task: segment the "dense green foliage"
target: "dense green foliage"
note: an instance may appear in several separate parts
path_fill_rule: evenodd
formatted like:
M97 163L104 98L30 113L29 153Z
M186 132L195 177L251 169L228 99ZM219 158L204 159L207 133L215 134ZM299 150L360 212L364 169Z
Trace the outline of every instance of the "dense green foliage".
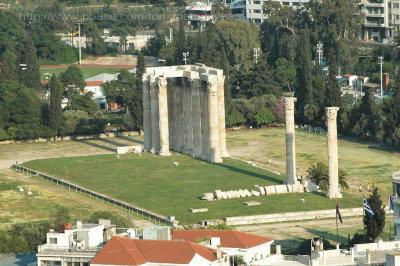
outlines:
M385 226L385 212L384 207L385 207L382 203L381 197L379 193L378 194L378 189L379 188L375 187L373 194L368 197L367 200L368 203L372 209L374 213L374 214L371 218L369 215L365 214L363 218L364 226L366 230L367 235L374 241L382 232Z
M329 171L328 166L326 163L318 162L314 165L311 165L306 172L307 172L307 178L308 178L322 189L327 191L329 184ZM342 189L343 190L349 189L348 180L348 173L341 169L339 169L338 177L339 179L339 185Z

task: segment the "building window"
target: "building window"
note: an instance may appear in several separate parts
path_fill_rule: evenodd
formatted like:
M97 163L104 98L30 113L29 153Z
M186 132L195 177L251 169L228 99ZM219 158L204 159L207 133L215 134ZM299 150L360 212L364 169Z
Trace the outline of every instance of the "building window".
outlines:
M261 2L259 1L254 1L254 4L261 4Z
M399 7L399 3L393 3L392 6L393 4L393 8L398 9Z
M49 243L52 244L57 244L57 238L49 238Z
M261 13L261 10L256 9L255 8L254 13Z
M283 6L284 5L288 6L289 4L289 2L283 2Z

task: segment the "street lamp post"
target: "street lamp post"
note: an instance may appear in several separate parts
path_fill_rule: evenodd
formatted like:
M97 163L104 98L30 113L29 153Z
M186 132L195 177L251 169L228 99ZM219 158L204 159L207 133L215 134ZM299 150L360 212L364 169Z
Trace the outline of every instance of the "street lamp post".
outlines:
M383 96L383 76L382 69L383 61L383 57L381 56L377 58L379 58L379 63L378 63L380 66L380 77L381 81L380 88L380 98L382 102Z
M258 63L258 59L259 53L260 48L253 48L254 56L256 65Z
M81 24L84 22L81 20L77 20L79 21L75 21L75 24L79 25L78 26L79 40L78 38L79 54L79 65L81 65Z
M22 63L18 65L22 68L21 69L23 74L23 82L26 87L26 72L25 72L27 69L27 64Z
M189 56L189 52L183 52L183 59L185 63L185 65L187 65L187 61Z

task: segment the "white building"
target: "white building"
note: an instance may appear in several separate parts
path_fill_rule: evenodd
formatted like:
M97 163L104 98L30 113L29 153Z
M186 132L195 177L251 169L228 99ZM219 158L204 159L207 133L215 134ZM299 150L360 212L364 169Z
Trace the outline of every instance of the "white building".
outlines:
M98 224L83 224L79 220L76 225L77 226L66 225L64 229L57 232L52 229L47 234L47 239L46 244L38 246L37 261L37 266L89 266L90 262L100 249L107 238L114 234L115 234L115 226L111 225L109 220L100 220Z
M189 26L192 26L192 28L198 28L203 29L207 22L212 21L213 18L212 13L212 4L209 2L205 3L201 2L196 2L194 3L190 3L190 4L186 6L186 12L185 10L186 19L188 22Z
M393 194L393 207L394 227L394 240L399 241L400 241L400 172L396 172L392 174L392 178Z
M194 242L199 239L205 239L200 243L208 247L215 248L220 245L222 251L232 257L236 255L242 256L246 263L256 262L257 261L269 257L271 254L270 248L274 240L270 238L233 230L172 230L172 240L182 240Z

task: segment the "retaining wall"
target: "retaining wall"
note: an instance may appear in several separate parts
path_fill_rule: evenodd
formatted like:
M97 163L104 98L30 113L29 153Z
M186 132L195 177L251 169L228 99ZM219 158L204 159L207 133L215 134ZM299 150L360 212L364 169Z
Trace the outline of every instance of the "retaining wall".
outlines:
M336 209L330 210L321 210L313 211L295 212L281 213L261 215L245 216L230 217L226 217L225 220L227 225L245 225L249 224L270 223L279 222L296 221L317 219L326 218L332 218L336 217ZM341 216L343 217L363 215L363 208L349 208L345 209L340 209Z
M110 204L115 204L113 205L119 206L129 211L136 212L137 215L141 214L150 218L156 221L172 226L177 227L179 222L175 220L171 220L166 217L152 212L142 208L131 205L127 203L107 196L87 189L80 186L67 181L50 176L28 168L17 164L13 164L12 168L14 168L19 171L21 171L29 175L39 176L45 179L55 183L58 185L62 185L77 192L81 192L86 194L90 197L94 197L106 201Z

